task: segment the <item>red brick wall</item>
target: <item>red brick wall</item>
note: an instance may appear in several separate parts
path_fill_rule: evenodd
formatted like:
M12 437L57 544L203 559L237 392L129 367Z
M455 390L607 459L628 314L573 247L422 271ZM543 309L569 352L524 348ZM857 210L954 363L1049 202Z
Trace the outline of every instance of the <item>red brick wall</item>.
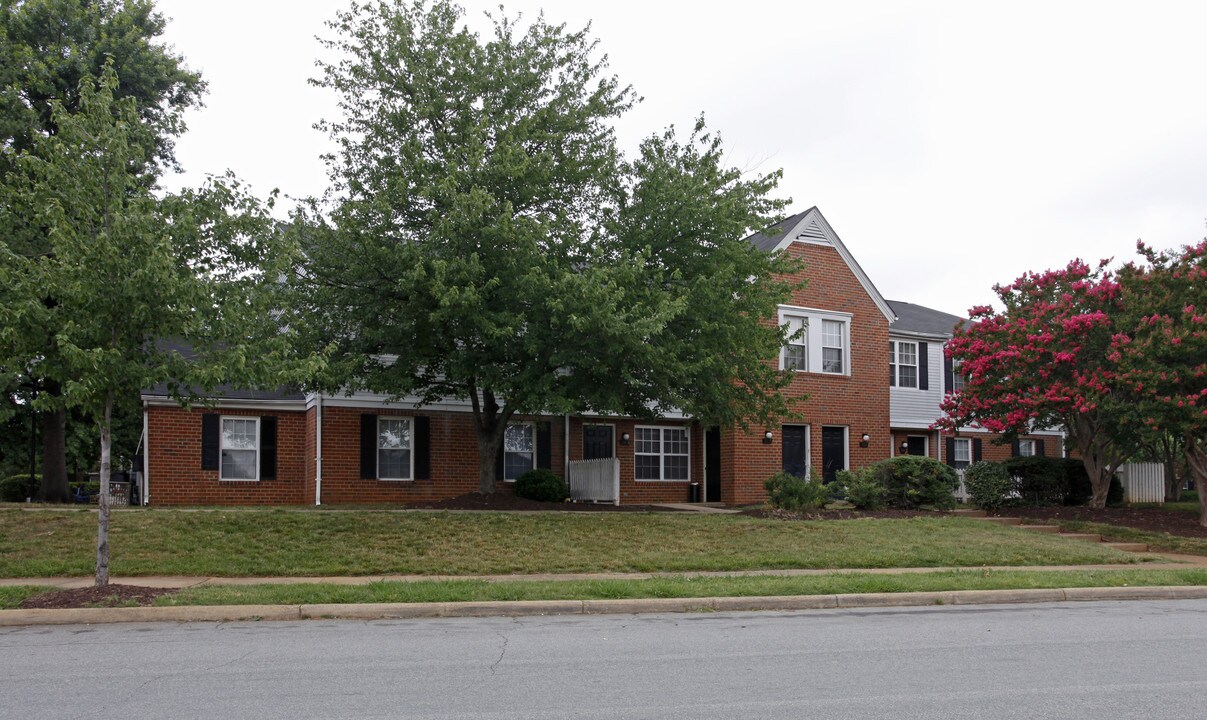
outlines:
M810 453L812 466L820 472L822 465L822 425L848 427L848 463L854 469L890 456L889 393L886 377L886 348L888 344L888 321L834 247L796 242L787 252L805 262L802 271L790 279L807 281L805 288L796 291L787 304L816 309L850 313L850 374L845 377L818 373L798 373L784 393L793 398L809 397L794 408L804 416L785 423L810 426ZM763 481L782 467L782 433L779 424L770 428L752 427L749 434L735 428L722 431L722 501L733 505L764 502ZM859 439L864 432L872 436L867 448L860 447ZM773 431L773 442L765 445L762 440L765 430Z
M302 504L313 501L313 494L306 496L306 414L302 412L287 412L256 410L227 410L213 411L152 406L148 408L149 500L152 505L255 505ZM274 416L278 418L277 476L274 480L246 481L218 481L218 470L201 470L201 418L208 411L227 416Z

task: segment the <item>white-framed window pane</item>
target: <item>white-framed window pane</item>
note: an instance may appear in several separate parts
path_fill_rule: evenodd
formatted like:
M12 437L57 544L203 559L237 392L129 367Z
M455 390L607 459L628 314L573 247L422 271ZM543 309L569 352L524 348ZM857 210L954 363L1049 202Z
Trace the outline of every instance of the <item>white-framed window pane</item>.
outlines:
M1019 440L1019 455L1025 457L1030 457L1035 455L1035 448L1033 440Z
M917 367L901 365L899 368L899 386L904 387L913 388L917 386Z
M788 330L788 339L784 353L784 369L802 371L807 370L807 346L808 322L807 318L789 316L784 319Z
M532 424L525 423L508 426L505 431L504 440L504 480L515 480L521 475L534 468L535 443L534 428Z
M221 446L220 479L227 480L254 480L258 478L258 418L221 418Z
M406 418L378 418L378 478L410 480L411 448L411 427L410 420Z
M635 479L640 480L656 480L660 479L660 457L656 455L637 455L635 458Z
M898 344L899 362L905 365L917 365L917 347L915 343L909 343L903 342Z
M971 464L971 439L966 439L956 438L954 445L955 454L954 457L955 464L957 468L965 468Z
M688 431L684 428L635 428L636 441L634 463L634 475L636 480L689 480L689 448Z
M954 394L963 390L965 383L965 377L957 372L953 374L952 390Z
M660 432L657 428L637 428L635 432L636 441L635 452L639 454L652 454L656 455L660 453L660 443L661 439Z
M844 323L840 321L822 320L822 371L829 373L845 373L844 352L845 345L844 340Z
M803 371L807 370L807 347L803 345L788 344L785 349L784 362L784 370L790 370Z

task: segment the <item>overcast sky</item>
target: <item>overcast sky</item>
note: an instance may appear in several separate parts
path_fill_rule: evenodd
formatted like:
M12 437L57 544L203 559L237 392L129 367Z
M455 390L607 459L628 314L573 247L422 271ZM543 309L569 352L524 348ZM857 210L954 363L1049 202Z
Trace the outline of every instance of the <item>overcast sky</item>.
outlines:
M992 284L1011 281L1024 271L1062 266L1074 257L1132 259L1137 238L1162 248L1200 240L1207 232L1207 95L1205 91L1207 4L1188 2L949 2L706 2L522 0L505 8L577 27L590 21L614 72L646 99L617 128L627 152L644 137L672 123L687 130L699 112L722 134L733 165L756 172L784 169L780 195L792 198L790 213L817 206L885 296L958 314L992 299ZM158 0L170 22L165 39L210 83L205 107L188 114L189 133L178 143L178 158L187 171L168 186L197 185L205 174L232 170L263 195L274 187L291 196L320 195L328 183L319 155L330 146L312 123L335 116L333 97L307 84L321 50L314 36L332 37L324 25L347 0ZM474 24L498 2L464 2Z

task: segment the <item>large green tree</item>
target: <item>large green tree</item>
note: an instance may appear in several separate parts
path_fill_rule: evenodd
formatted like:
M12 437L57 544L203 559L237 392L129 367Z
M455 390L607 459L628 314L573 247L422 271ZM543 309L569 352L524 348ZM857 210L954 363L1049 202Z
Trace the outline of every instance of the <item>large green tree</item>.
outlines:
M113 411L120 402L153 385L167 382L184 402L194 393L227 381L250 385L274 385L290 380L289 338L276 313L278 280L292 261L275 226L259 204L230 179L218 180L203 189L160 198L153 195L154 165L146 162L147 135L154 132L139 115L133 98L116 99L117 74L107 65L96 84L88 77L81 83L80 104L74 113L55 103L56 134L39 138L29 152L4 151L21 171L0 197L4 224L36 224L46 229L49 252L32 258L12 252L0 241L0 280L9 291L8 301L0 309L0 357L26 365L39 365L44 350L36 329L52 333L57 360L45 375L63 389L57 397L42 393L34 403L47 409L80 408L97 420L100 439L100 489L96 583L108 583L109 484ZM188 359L174 349L179 342L190 346L195 356Z
M648 416L674 406L707 422L739 422L781 414L784 377L770 365L784 336L769 320L787 287L769 280L788 261L759 253L740 237L771 222L784 205L767 198L779 175L747 177L723 166L721 145L700 127L686 141L669 132L648 139L636 160L623 160L611 124L635 102L633 92L608 73L587 30L572 31L539 17L529 23L498 16L486 38L465 28L461 9L448 1L356 3L330 24L339 36L328 44L343 59L326 65L316 83L339 94L343 118L321 123L339 145L328 161L334 188L326 206L316 203L296 223L306 240L305 304L316 342L333 344L329 388L364 389L431 402L443 397L470 401L477 430L482 492L495 490L495 461L512 415L596 411Z
M205 86L199 76L186 68L182 59L159 40L167 23L150 0L0 0L0 145L19 152L32 149L42 138L58 133L57 106L67 113L75 112L80 102L80 81L98 75L106 62L112 62L120 80L114 96L135 99L138 116L147 130L135 140L145 148L137 162L160 166L173 164L173 141L182 129L179 110L197 104ZM68 501L67 470L68 431L66 413L61 407L42 412L43 499L54 501ZM49 377L56 358L53 336L45 335L44 362L34 367L8 370L27 393L59 395L62 389ZM31 257L46 253L50 245L45 226L34 224L22 227L10 226L5 239L11 251ZM19 170L13 165L15 153L0 158L0 176L6 177Z

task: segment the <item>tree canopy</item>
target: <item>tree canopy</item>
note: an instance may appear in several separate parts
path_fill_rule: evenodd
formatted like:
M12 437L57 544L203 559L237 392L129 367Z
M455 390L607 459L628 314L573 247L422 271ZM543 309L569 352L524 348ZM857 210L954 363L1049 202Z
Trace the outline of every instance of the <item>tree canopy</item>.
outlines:
M488 37L467 30L459 6L437 1L354 5L330 25L339 36L327 44L344 58L325 66L316 83L339 93L343 118L322 123L340 148L328 161L334 192L297 219L309 259L301 275L311 333L334 349L328 388L365 389L427 402L454 397L472 402L478 435L482 491L493 491L495 462L509 418L518 414L593 412L649 416L673 407L715 423L782 411L782 376L766 362L776 355L783 331L767 322L787 288L769 280L786 261L759 253L739 238L772 222L784 203L767 198L779 175L748 177L723 166L721 143L699 124L688 140L679 140L673 130L649 138L632 162L621 157L611 123L635 102L634 92L611 75L588 30L572 31L544 20L495 17Z

